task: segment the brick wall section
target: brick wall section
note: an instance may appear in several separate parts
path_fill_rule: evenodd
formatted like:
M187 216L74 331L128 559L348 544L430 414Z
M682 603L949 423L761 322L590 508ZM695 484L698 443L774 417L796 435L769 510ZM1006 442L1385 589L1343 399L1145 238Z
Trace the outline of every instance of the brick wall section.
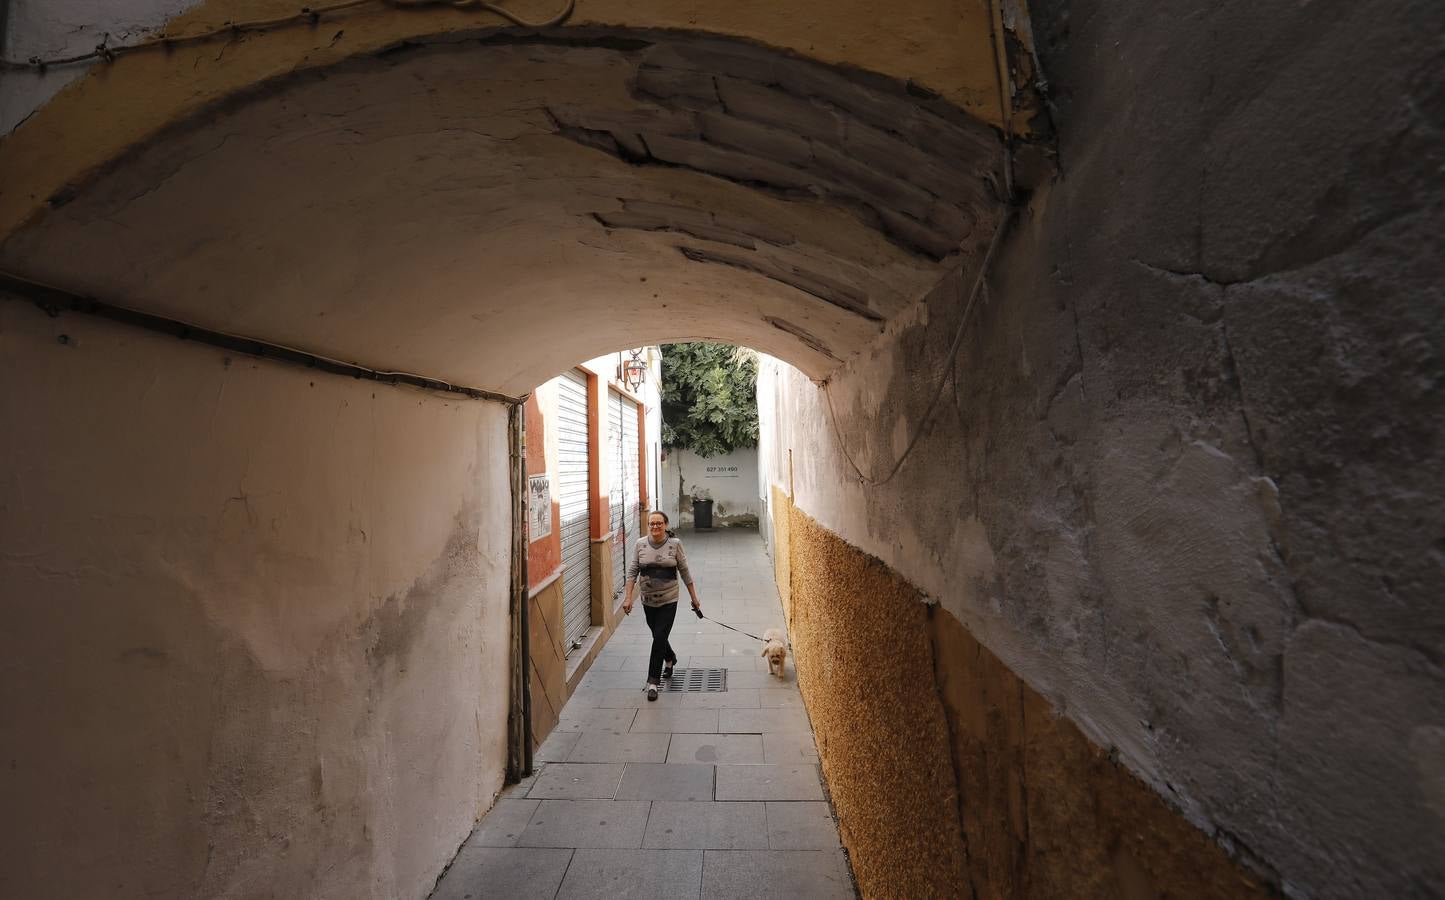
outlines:
M973 638L949 612L926 604L916 589L878 560L861 552L793 507L787 495L773 487L774 566L791 595L788 613L799 682L815 731L824 775L839 817L840 827L863 897L1086 898L1241 898L1270 896L1270 891L1154 792L1113 760Z

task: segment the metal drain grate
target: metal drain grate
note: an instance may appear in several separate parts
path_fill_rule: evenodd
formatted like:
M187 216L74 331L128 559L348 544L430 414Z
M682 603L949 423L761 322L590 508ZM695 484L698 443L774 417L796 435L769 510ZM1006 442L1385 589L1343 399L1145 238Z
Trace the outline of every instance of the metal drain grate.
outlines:
M727 692L727 668L675 668L670 681L664 681L664 692Z

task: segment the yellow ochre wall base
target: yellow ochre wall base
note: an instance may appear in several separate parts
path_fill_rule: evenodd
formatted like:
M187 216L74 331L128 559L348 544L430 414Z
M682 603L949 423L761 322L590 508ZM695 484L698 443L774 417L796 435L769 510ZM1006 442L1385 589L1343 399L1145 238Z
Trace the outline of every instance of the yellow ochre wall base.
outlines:
M1118 765L979 643L943 608L926 604L917 590L878 559L868 556L793 507L788 496L773 488L774 556L786 605L800 686L816 735L824 775L838 815L841 832L863 897L1091 898L1230 897L1270 896L1265 887L1141 781Z

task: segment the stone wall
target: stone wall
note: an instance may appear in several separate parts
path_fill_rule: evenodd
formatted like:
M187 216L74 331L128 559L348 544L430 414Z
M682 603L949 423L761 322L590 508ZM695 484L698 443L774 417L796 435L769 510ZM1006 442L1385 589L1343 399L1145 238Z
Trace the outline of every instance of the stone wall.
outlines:
M0 584L7 620L0 632L0 742L6 749L0 776L7 864L0 868L0 894L9 897L423 897L501 786L506 755L509 534L506 408L310 372L79 316L47 317L31 305L0 299Z
M974 641L1189 822L1265 880L1298 897L1426 895L1445 880L1445 802L1434 757L1445 729L1445 623L1439 603L1442 466L1442 345L1441 158L1439 16L1377 3L1289 7L1052 3L1036 13L1035 30L1054 95L1061 173L1021 207L983 289L964 276L948 279L822 387L775 366L778 434L767 470L785 473L790 448L797 507L852 546L883 561L963 626L970 640L946 645L967 655Z

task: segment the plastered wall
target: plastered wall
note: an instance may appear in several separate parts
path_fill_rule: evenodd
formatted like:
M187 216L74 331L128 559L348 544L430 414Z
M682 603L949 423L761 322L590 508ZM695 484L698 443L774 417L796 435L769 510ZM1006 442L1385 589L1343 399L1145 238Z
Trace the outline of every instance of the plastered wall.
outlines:
M0 893L8 897L423 897L501 785L505 759L509 528L505 408L320 375L77 316L47 318L31 305L0 300L0 590L7 620L0 632L0 804L5 808Z
M763 511L758 482L759 467L757 448L738 448L726 454L705 458L684 448L673 448L663 462L663 507L673 521L685 525L691 524L693 517L692 499L706 496L713 500L713 519L715 526L738 525L754 525Z
M1445 624L1439 603L1442 398L1441 329L1441 129L1439 123L1438 16L1371 3L1312 8L1051 3L1035 11L1035 32L1055 98L1061 174L1027 198L975 303L971 279L948 279L822 387L779 368L780 387L759 386L779 421L767 468L781 485L789 448L796 505L830 532L897 571L1059 714L1241 863L1293 897L1427 896L1445 881L1445 805L1437 761L1445 726ZM910 459L888 475L917 434Z

